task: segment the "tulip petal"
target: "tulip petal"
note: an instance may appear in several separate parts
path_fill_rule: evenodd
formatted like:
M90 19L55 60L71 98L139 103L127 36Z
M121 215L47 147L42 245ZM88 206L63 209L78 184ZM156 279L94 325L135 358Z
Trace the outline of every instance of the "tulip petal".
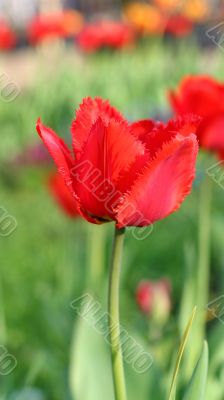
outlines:
M150 157L154 158L156 154L162 147L166 143L173 139L178 133L183 136L188 136L192 133L195 133L200 122L200 117L192 115L187 115L184 117L180 117L176 119L171 120L166 124L159 122L155 123L154 121L148 120L139 121L131 125L131 129L140 140L144 143Z
M72 181L70 173L70 170L74 164L74 162L72 158L71 153L69 149L61 138L59 138L55 132L49 128L43 125L39 119L36 126L37 131L44 143L53 159L54 160L60 174L64 179L67 185L70 186L72 185Z
M74 187L83 207L93 216L95 215L107 219L112 216L110 208L105 205L110 196L114 195L117 190L120 175L128 171L130 167L138 155L144 154L145 150L143 144L130 134L128 127L124 124L112 119L106 127L104 123L100 117L93 127L86 143L85 148L81 157L74 167L73 172Z
M149 119L147 120L140 120L131 124L130 127L132 134L137 138L143 142L145 142L145 137L154 129L157 124L155 121Z
M72 195L65 183L64 179L59 174L55 174L50 176L48 183L49 188L51 193L58 204L69 216L74 218L78 216L77 208L77 204L74 197Z
M93 217L87 213L83 209L80 204L80 200L76 193L74 189L73 181L71 172L74 167L74 160L72 159L71 152L62 139L58 137L54 131L47 127L43 125L39 119L36 127L39 135L43 141L54 161L58 169L59 174L61 175L74 198L77 203L77 210L83 218L92 223L98 224L99 223L98 219Z
M224 87L212 78L208 76L190 76L183 79L177 92L176 93L172 91L168 94L171 105L176 113L179 114L193 113L198 115L202 117L206 117L215 114L220 110L224 111Z
M121 122L126 122L122 116L115 108L111 106L107 100L103 100L100 98L94 98L86 97L83 101L80 107L76 113L76 118L73 122L71 128L72 139L74 152L77 159L79 159L82 152L84 146L89 136L92 127L100 116L105 125L107 125L111 119L114 119Z
M117 207L116 214L117 226L120 228L126 226L145 226L150 224L167 216L178 208L186 196L190 192L192 183L195 173L195 164L198 148L197 141L195 135L191 135L188 137L177 135L172 141L164 145L162 149L158 151L154 160L148 164L143 173L138 178L128 193L124 197L123 203Z
M125 193L130 187L138 175L142 173L143 169L150 159L153 160L157 152L162 148L164 144L172 140L177 134L181 134L183 136L188 136L192 133L195 133L200 122L200 118L195 116L191 116L181 117L174 120L171 120L166 124L159 122L155 122L151 120L144 120L133 123L130 127L132 133L140 140L144 143L146 149L145 154L138 156L128 172L128 173L123 175L119 180L119 184L118 186L120 191Z
M221 114L216 115L213 117L204 119L201 123L197 132L201 146L207 149L212 150L223 151L224 149L224 113L219 113Z

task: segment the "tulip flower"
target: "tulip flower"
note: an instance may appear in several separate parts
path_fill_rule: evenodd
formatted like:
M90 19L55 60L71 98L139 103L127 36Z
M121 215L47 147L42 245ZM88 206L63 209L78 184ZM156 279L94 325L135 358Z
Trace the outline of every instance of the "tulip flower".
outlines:
M115 400L126 400L126 394L121 345L119 340L120 334L119 311L119 281L125 226L144 226L163 218L176 210L190 191L195 171L195 164L198 148L195 132L198 123L193 119L171 121L167 124L158 123L149 120L139 121L131 124L114 108L108 102L98 98L86 98L81 105L72 124L71 130L73 150L69 149L62 139L58 137L54 131L43 125L39 119L37 125L37 130L55 162L59 172L77 203L78 212L90 222L97 224L111 221L115 221L116 225L110 273L109 290L109 301L108 312Z
M174 12L180 8L180 0L154 0L154 2L159 8L165 12Z
M192 21L192 22L199 23L205 22L208 19L212 12L211 5L212 2L209 2L209 0L186 0L183 5L182 11L184 15Z
M77 39L77 44L83 51L88 52L93 52L105 48L117 49L121 49L129 45L133 44L135 40L135 36L133 31L131 27L123 22L106 20L97 21L97 22L86 25L80 34Z
M81 13L76 10L66 10L62 12L61 18L62 26L64 27L65 35L66 37L70 37L75 36L80 33L81 29L83 28L84 22L84 18Z
M163 33L165 25L165 19L161 13L156 7L149 4L142 3L136 2L129 2L125 7L123 12L125 18L135 29L139 33L148 35L159 34Z
M77 209L76 202L74 198L67 187L62 177L58 174L55 174L50 176L48 181L48 185L50 192L57 203L60 207L69 217L75 218L80 215L77 211Z
M199 142L201 148L215 153L222 161L224 157L224 84L218 82L214 79L208 76L189 76L184 79L177 90L169 92L169 98L172 106L177 115L182 116L187 113L192 113L200 117L201 121L196 132ZM195 302L201 309L205 308L209 300L210 255L211 229L211 213L212 191L212 181L209 176L207 166L206 168L207 172L206 176L201 185L200 192L199 207L198 238L199 242L198 247L198 262L196 286L196 297ZM195 330L202 340L204 339L205 329L205 318L199 319L199 325L194 324ZM194 354L190 358L195 361L199 353L199 349L196 345L193 350ZM201 342L198 339L197 343Z
M182 15L171 15L167 20L165 30L165 32L174 36L179 37L186 36L193 32L193 25L190 20L185 17Z
M5 50L9 50L15 47L17 41L16 36L16 35L10 27L6 21L1 18L0 21L0 49Z
M27 28L27 33L30 43L34 45L41 43L46 40L51 40L57 38L65 38L73 36L79 33L82 28L83 24L83 19L80 13L73 11L66 11L64 12L60 12L49 14L41 14L40 16L36 16L29 24Z
M169 93L169 97L171 105L176 114L182 116L189 113L197 115L201 117L201 122L196 132L198 137L200 146L205 149L215 151L222 159L224 154L224 84L220 83L208 76L190 76L183 79L176 91L172 91Z
M73 146L73 154L62 140L51 130L38 121L37 130L55 162L69 189L77 202L79 211L84 218L93 223L102 223L114 220L119 228L130 226L144 226L166 217L177 209L190 191L192 182L194 177L195 163L197 152L197 142L194 134L197 124L189 120L170 121L167 125L150 121L140 121L130 125L117 110L110 106L108 102L98 98L94 99L88 98L83 101L71 126Z
M139 308L147 317L149 321L149 338L153 338L158 337L158 333L161 333L161 329L165 326L169 318L171 310L171 284L169 280L164 278L157 281L145 280L140 282L136 290L136 302Z
M158 310L158 301L160 304L160 310L164 316L165 315L169 314L171 307L170 293L171 289L169 280L165 279L162 279L158 281L153 281L147 280L140 282L137 288L136 293L136 301L141 311L146 314L152 314L156 310Z

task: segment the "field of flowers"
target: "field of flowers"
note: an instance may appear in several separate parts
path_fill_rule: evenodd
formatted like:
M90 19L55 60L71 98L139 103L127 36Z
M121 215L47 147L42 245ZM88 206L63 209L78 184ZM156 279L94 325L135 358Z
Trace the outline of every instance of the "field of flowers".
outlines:
M159 171L147 202L153 209L147 229L127 227L125 240L120 283L120 326L127 395L127 399L224 400L224 329L223 306L224 282L224 184L222 166L224 131L223 85L208 81L199 82L191 99L189 86L189 104L179 99L176 91L182 79L190 75L205 75L224 82L223 60L224 56L222 49L212 43L209 48L201 48L192 38L174 39L158 37L150 40L141 39L137 47L130 47L120 52L103 51L85 55L59 43L34 50L26 49L1 57L1 91L0 112L1 134L0 157L1 162L0 179L1 196L0 213L0 400L125 400L122 368L119 357L118 327L113 319L116 315L116 299L111 295L109 316L107 312L108 283L114 223L96 224L88 223L85 218L100 222L110 218L120 224L117 235L121 234L128 218L123 209L119 220L100 212L98 216L82 207L78 212L73 198L62 180L56 176L56 168L36 131L36 123L38 118L71 146L70 126L76 111L85 97L106 99L131 123L140 120L152 119L166 122L176 114L188 114L187 121L155 131L165 146L175 130L175 142L184 137L186 149L171 164L172 153L166 155L167 160L162 170L162 179ZM65 177L68 158L66 151L60 153L60 145L43 126L38 124L39 133ZM176 208L171 205L180 181L186 193L191 185L197 142L194 135L189 139L188 135L197 130L201 147L196 163L197 171L190 193L178 211L163 219ZM119 162L125 170L132 144L125 139L126 131L119 119L121 133L116 131L116 140L123 142ZM18 92L13 101L6 101L3 86L6 75L17 86ZM83 134L90 114L96 112L90 102L83 120L75 129ZM205 122L200 119L207 112L209 116L207 137L202 135ZM88 149L91 160L95 160L97 149L92 142ZM213 141L210 119L215 118L216 135ZM108 156L100 143L98 157ZM155 144L151 138L148 151L154 151ZM104 128L98 126L94 135L99 135ZM198 106L201 116L192 116ZM113 353L111 369L110 345ZM107 326L108 318L111 324L109 332ZM119 245L117 236L116 258ZM139 138L144 132L136 132Z

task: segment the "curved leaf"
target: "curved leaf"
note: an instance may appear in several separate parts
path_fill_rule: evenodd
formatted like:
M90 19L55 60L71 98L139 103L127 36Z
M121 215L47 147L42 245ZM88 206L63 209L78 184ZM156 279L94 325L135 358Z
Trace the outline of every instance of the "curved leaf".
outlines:
M207 380L208 370L208 347L207 342L204 342L204 344L202 352L194 371L191 379L187 387L186 392L184 396L184 400L204 400L205 398Z

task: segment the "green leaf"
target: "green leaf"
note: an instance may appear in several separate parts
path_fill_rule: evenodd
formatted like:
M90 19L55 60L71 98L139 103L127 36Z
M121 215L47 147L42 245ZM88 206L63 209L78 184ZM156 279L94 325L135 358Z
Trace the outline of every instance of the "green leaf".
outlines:
M195 368L191 379L187 387L186 392L184 396L184 400L204 400L205 398L207 380L208 370L208 347L207 342L204 342L204 344L202 352L197 364Z
M176 387L177 379L181 361L183 356L183 355L187 342L192 326L195 317L196 311L196 306L193 311L190 319L188 323L181 342L178 354L174 372L170 390L168 399L170 400L175 399Z
M114 400L113 393L113 389L109 345L104 341L104 337L94 329L93 315L92 317L92 326L87 320L80 317L77 323L74 336L71 353L70 372L69 376L70 378L70 386L73 400L97 400L101 399Z
M127 396L128 400L145 399L149 399L154 398L155 389L156 387L156 400L163 400L165 397L165 391L163 381L163 371L157 363L157 361L153 357L151 367L143 373L140 373L134 368L132 363L124 362L126 380L127 384ZM134 339L138 345L140 345L145 352L151 354L151 350L147 342L145 342L141 336L137 331L128 331L130 337Z

